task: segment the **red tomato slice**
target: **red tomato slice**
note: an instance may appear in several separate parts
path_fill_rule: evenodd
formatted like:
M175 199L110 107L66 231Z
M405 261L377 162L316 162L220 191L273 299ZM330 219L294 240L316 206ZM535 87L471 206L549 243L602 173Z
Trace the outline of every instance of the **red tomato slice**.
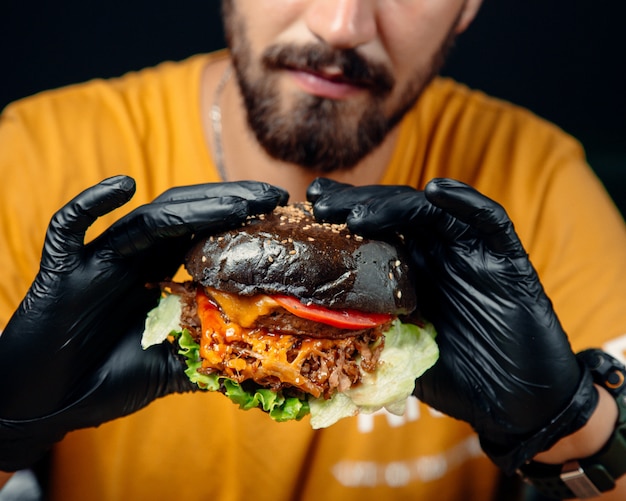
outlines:
M198 311L198 315L200 319L204 329L211 325L214 325L216 322L219 323L220 314L218 308L205 293L201 287L198 287L196 293L196 302Z
M355 310L333 310L316 305L303 305L297 298L279 295L280 296L271 296L278 304L291 313L299 317L344 329L356 329L371 328L389 321L393 316L389 314L368 313Z
M201 287L197 287L196 292L196 302L199 310L205 311L206 310L215 310L217 309L216 305L212 302Z

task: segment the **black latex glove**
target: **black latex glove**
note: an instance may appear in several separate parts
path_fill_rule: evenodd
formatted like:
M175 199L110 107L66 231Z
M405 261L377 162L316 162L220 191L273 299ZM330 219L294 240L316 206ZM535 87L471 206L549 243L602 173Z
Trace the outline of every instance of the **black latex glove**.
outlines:
M334 222L346 222L353 232L380 238L392 233L402 233L412 258L417 280L418 298L422 314L437 328L441 359L416 382L415 396L450 416L469 422L478 433L483 447L492 460L509 473L525 461L583 425L597 405L597 393L586 370L578 364L564 332L505 210L498 204L466 185L452 180L436 179L428 184L423 193L408 187L374 186L356 188L319 178L309 188L308 197L313 203L316 218Z
M84 244L85 231L99 217L126 203L134 195L135 183L130 177L118 176L104 181L77 196L53 216L46 235L39 272L26 296L0 337L0 469L10 470L27 467L70 430L92 426L134 412L159 397L192 389L180 363L165 344L142 351L140 341L147 312L156 305L160 290L145 285L173 277L195 233L208 233L239 225L248 215L271 211L277 204L286 202L287 193L263 183L244 182L199 185L171 189L149 204L140 207L115 223L92 242Z

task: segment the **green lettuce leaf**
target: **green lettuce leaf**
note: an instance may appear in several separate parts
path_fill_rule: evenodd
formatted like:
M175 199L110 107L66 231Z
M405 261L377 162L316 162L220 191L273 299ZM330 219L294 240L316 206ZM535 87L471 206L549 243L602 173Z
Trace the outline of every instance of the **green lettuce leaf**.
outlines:
M158 306L153 309L149 312L145 321L144 331L142 336L141 345L144 350L151 346L160 344L167 339L171 332L177 332L181 330L180 320L182 312L182 306L179 295L174 294L169 294L162 297L159 302Z

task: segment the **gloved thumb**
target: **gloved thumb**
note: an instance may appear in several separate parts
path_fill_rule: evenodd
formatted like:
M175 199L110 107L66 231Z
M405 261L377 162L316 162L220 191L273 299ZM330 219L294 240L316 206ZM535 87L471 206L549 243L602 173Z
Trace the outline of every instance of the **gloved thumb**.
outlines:
M85 235L89 227L100 217L127 203L134 195L136 186L134 180L127 176L120 175L106 179L82 192L54 214L47 231L41 265L43 269L47 269L60 271L64 263L83 248Z

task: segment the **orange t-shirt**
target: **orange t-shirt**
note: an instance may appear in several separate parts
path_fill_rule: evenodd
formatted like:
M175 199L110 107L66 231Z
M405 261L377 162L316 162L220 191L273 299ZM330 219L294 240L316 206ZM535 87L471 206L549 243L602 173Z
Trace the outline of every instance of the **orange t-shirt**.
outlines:
M485 458L469 425L438 414L413 398L403 418L381 413L345 419L328 429L313 431L307 421L277 424L259 411L242 411L221 395L200 393L165 397L133 415L90 429L73 432L55 447L52 458L51 499L64 501L137 499L234 500L252 499L283 500L356 499L493 500L499 477L497 469ZM501 203L509 212L575 349L600 345L623 359L626 342L626 234L623 221L587 165L580 145L560 130L521 109L470 90L443 77L434 81L402 123L396 150L382 181L387 184L407 184L420 188L432 177L451 177L465 181ZM37 95L9 106L0 119L0 267L4 274L0 290L0 325L4 325L24 294L38 267L41 247L49 217L76 193L110 175L125 173L137 179L137 193L130 204L95 224L94 234L137 205L145 203L172 186L219 180L203 137L199 103L201 70L208 60L225 54L199 55L179 63L168 63L108 81L97 80Z

